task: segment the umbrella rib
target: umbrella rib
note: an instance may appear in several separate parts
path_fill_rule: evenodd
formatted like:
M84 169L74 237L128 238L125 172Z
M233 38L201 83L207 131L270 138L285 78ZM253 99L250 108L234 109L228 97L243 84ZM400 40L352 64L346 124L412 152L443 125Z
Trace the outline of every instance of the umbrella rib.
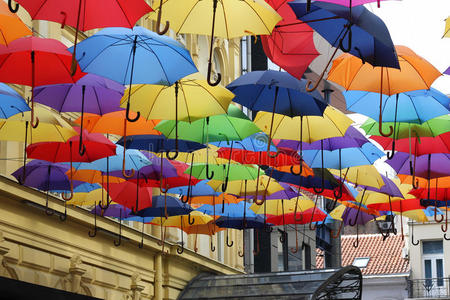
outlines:
M183 97L186 108L187 113L187 117L189 121L187 122L191 123L190 112L189 114L189 109L187 101L185 92L184 91L183 84L180 84L180 88L183 95Z
M225 29L227 38L230 38L229 30L228 27L229 29L227 18L225 11L224 2L223 0L220 0L220 2L222 5L222 11L225 25Z
M247 3L249 2L245 2L251 9L252 10L253 10L255 14L261 21L261 22L267 30L268 33L271 33L271 30L269 29L264 21L254 8L249 4Z
M177 34L179 33L186 22L189 16L194 9L200 1L196 1L195 3L189 10L186 14L184 19L180 26L178 31Z
M223 113L226 114L227 112L228 105L227 107L223 107L219 101L218 101L216 97L213 93L209 91L208 87L206 88L204 87L200 84L196 83L195 87L200 87L204 89L218 104L219 102L219 106L223 109Z
M428 84L423 77L421 73L417 69L406 57L402 56L403 59L414 69L421 79L425 84L428 90L429 89L431 88L431 85L428 85ZM441 74L440 71L439 74Z
M133 28L134 24L131 24L130 20L129 20L128 16L124 10L122 6L118 0L116 0L117 5L119 6L127 21L131 28ZM86 6L86 2L85 0L85 4Z
M62 112L63 108L64 105L68 95L70 92L73 86L70 86L67 90L63 98L63 100L59 109L59 112ZM43 91L43 90L44 89L40 90Z
M148 51L149 51L154 55L156 60L157 60L167 82L171 85L172 83L170 82L168 74L167 75L165 68L164 70L163 65L159 57L153 50L150 46ZM142 37L138 36L145 44L143 45L147 45L147 43ZM179 53L179 52L172 48L167 44L168 45L164 45L164 46L169 48ZM144 48L142 45L140 46Z
M64 62L61 58L60 55L56 54L55 55L60 63L64 66L62 67L67 71L67 75L68 73L70 78L71 78L71 82L74 83L73 79L74 78L69 75L71 74L70 67L68 68ZM69 55L68 57L70 57ZM77 65L78 67L78 64Z
M95 95L95 97L99 110L99 115L101 116L103 115L102 108L99 97L97 92L96 87L92 87L93 91Z

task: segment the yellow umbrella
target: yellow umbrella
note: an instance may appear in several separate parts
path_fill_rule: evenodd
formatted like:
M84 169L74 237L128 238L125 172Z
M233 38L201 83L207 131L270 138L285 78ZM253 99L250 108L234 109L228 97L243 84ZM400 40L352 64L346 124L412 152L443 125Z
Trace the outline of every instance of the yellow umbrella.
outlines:
M259 194L263 194L270 195L276 192L281 191L284 189L276 180L272 179L265 175L261 175L258 179L252 180L241 180L229 181L227 187L227 193L240 196L240 197L249 196L253 196ZM213 188L217 192L221 191L221 189L223 182L218 180L210 180L207 184Z
M287 116L278 114L274 114L273 129L271 139L285 139L301 141L309 143L331 137L344 136L346 131L353 121L340 111L330 106L325 109L323 116L307 116L291 118ZM272 113L264 112L260 111L257 115L254 121L254 123L266 133L269 134L271 125ZM302 134L300 134L300 127L302 130Z
M448 17L445 21L446 25L445 23L445 28L443 38L446 37L450 38L450 17Z
M133 100L130 104L130 109L134 111L139 111L144 118L148 119L154 119L177 120L191 122L201 118L213 115L225 114L231 101L235 95L227 89L221 86L210 86L206 80L199 73L195 73L180 80L172 86L143 84L133 85L126 90L121 102L121 106L126 108L127 99L132 96Z
M102 188L87 192L89 193L74 193L74 195L72 199L68 201L67 202L68 205L88 206L92 206L97 205L100 201L104 204L109 203L111 200L111 198L107 196L107 192Z
M150 19L156 20L156 31L160 34L165 34L168 30L170 21L170 27L177 34L181 33L211 35L210 52L208 67L208 76L207 80L210 85L218 85L221 79L221 75L217 74L218 78L216 82L212 82L211 71L212 73L212 58L215 36L223 37L228 39L237 38L248 35L270 35L274 27L282 18L272 7L263 0L186 0L182 1L170 0L160 0L158 4L154 3L153 7L154 11L149 14ZM165 28L161 31L159 27L161 20L166 22Z
M381 176L376 168L372 165L364 165L362 166L358 166L342 169L342 174L346 174L346 180L355 184L356 185L371 186L369 187L381 188L385 184ZM339 170L329 169L330 173L337 176L341 176Z
M304 211L313 208L315 205L314 201L313 201L304 195L299 195L299 202L296 197L288 200L273 200L265 201L266 209L263 205L252 204L249 209L253 210L257 214L262 214L279 215L297 212L298 211Z

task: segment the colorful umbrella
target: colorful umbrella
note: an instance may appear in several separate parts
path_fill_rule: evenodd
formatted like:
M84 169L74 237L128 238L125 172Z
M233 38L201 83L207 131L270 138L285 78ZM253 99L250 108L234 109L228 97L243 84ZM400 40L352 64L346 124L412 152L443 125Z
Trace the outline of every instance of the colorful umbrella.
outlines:
M23 98L13 89L4 83L0 83L0 119L6 119L16 114L25 112L31 110L27 104Z
M249 35L261 35L270 34L274 27L282 18L263 0L232 0L225 3L221 0L206 0L208 1L193 0L185 1L181 7L179 1L167 0L160 0L159 5L154 5L155 12L148 14L150 18L157 21L156 26L158 34L164 34L169 30L169 21L172 28L176 34L183 33L194 34L211 35L210 49L209 54L207 78L209 84L214 86L219 84L222 76L218 73L216 82L212 82L212 68L214 44L215 36L231 39ZM166 21L166 25L163 31L159 29L161 20ZM163 11L163 2L165 8Z
M8 6L3 0L0 4L0 44L8 46L9 43L19 38L27 36L32 35L31 31L22 21L19 17L14 14L16 11L13 9L8 8Z
M138 211L136 214L142 217L158 217L165 216L165 217L181 215L187 215L194 210L187 204L183 203L178 199L174 197L168 196L155 196L152 198L152 202L151 206Z
M261 35L261 42L265 53L269 59L293 76L300 79L309 65L319 54L315 47L313 39L313 29L306 24L298 22L297 18L291 8L288 4L288 0L267 0L266 2L272 6L283 18L275 27L271 35Z
M383 94L389 96L415 90L430 89L431 85L441 74L434 66L405 46L396 46L396 50L399 58L400 69L382 67L375 67L364 64L357 58L348 54L343 54L334 61L327 79L336 83L342 86L347 90L357 90L378 93L380 98L378 111L379 117L379 132L384 136L390 136L393 132L393 127L390 127L389 134L383 133L382 128Z
M127 135L126 146L127 149L133 149L144 150L150 152L158 153L175 151L176 149L175 140L169 139L162 135L132 135L128 136ZM178 150L181 152L192 152L201 149L205 148L206 146L200 143L183 140L178 139ZM116 144L123 146L125 141L121 138Z

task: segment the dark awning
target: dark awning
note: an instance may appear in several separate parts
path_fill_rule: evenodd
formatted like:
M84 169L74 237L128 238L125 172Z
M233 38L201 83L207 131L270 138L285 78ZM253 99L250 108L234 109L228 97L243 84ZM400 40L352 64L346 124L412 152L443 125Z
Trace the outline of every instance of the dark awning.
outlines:
M223 276L208 274L202 274L193 279L180 294L178 299L260 299L295 299L299 300L320 299L361 299L362 277L360 269L353 266L349 266L339 269L329 269L289 272L265 273L238 275L227 275Z

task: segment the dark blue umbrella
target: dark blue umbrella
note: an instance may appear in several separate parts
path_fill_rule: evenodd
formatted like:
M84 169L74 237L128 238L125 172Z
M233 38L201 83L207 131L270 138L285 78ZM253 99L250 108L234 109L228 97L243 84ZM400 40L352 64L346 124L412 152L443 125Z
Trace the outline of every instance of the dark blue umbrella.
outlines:
M307 9L307 4L305 0L296 0L288 3L292 8L298 19L308 24L334 47L336 48L320 77L312 89L307 84L307 90L315 90L337 52L339 48L343 51L349 53L374 66L381 66L395 68L399 69L398 58L389 32L384 22L377 16L363 6L357 6L350 9L348 7L324 2L316 1L311 4L310 10Z
M263 229L268 224L264 222L264 218L258 215L255 215L257 216L246 217L244 223L244 218L243 216L239 217L223 216L219 217L215 222L215 223L218 227L225 228L241 229L250 228L254 228Z
M6 119L16 114L25 112L26 111L30 111L30 108L22 97L13 89L4 83L0 83L0 119Z
M284 182L296 185L298 186L300 183L303 188L318 188L322 187L322 179L320 176L320 171L315 171L318 169L314 169L314 173L318 174L315 176L310 176L304 177L306 176L295 175L291 173L286 172L282 172L271 168L269 168L265 171L267 175L268 174L272 174L272 177L279 182ZM338 181L328 172L324 172L325 176L323 183L323 188L332 190L339 186Z
M138 211L136 214L141 217L160 217L164 216L169 217L167 216L185 215L189 214L193 210L189 205L182 202L178 199L174 197L168 196L154 196L152 199L152 206Z
M241 76L229 84L227 88L235 94L233 101L242 105L254 111L264 111L286 115L290 117L310 115L323 115L323 112L328 105L319 92L312 92L310 93L306 91L306 80L302 79L300 80L285 72L269 70L265 71L254 71Z
M206 146L197 142L189 141L178 139L178 149L176 146L176 140L172 139L168 139L162 135L132 135L126 137L126 149L134 149L145 150L151 152L157 153L162 152L172 152L176 150L180 152L192 152L201 149L206 148ZM123 146L124 142L122 138L116 143Z

